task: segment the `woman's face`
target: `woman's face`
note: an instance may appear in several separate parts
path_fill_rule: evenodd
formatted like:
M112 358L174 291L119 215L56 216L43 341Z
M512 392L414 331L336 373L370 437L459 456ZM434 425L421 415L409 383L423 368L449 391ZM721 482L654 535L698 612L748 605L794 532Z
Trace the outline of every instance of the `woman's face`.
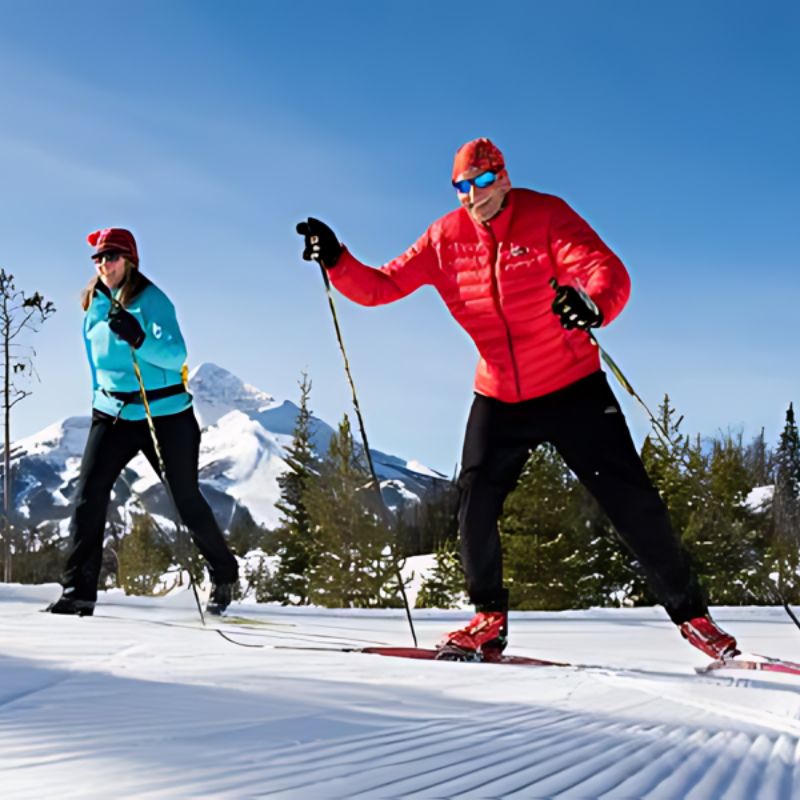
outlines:
M103 283L110 289L116 289L123 281L125 277L125 260L123 254L117 251L109 251L92 257L97 269L98 274Z

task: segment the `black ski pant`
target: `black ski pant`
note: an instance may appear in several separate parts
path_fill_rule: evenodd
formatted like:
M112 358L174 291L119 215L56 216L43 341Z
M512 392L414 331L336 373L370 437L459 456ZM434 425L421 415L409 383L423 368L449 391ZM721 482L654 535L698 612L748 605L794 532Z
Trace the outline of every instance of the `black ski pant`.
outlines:
M463 563L470 599L480 608L490 609L502 604L504 598L500 539L497 525L505 499L514 488L531 451L542 443L551 443L583 485L592 493L640 564L651 587L676 625L708 611L705 598L670 522L667 509L647 475L632 440L619 405L601 370L554 393L518 403L508 403L476 394L467 425L459 481L459 520Z
M75 598L96 601L108 504L114 484L128 462L141 451L158 474L160 468L147 421L126 421L95 411L82 460L70 525L71 542L62 582L65 589L71 589ZM214 583L232 583L238 578L238 566L198 485L198 464L200 432L193 410L189 408L178 414L154 417L154 425L166 472L166 478L181 520L191 531L193 541L209 564Z

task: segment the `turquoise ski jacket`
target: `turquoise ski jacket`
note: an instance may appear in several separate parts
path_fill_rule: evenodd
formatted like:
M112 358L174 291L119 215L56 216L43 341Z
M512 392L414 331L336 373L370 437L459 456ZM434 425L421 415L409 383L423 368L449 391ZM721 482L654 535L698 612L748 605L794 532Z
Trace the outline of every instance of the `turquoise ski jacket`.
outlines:
M97 290L84 317L84 338L92 376L94 409L125 420L141 420L147 418L142 402L129 402L113 397L110 392L139 393L139 385L134 369L134 357L138 363L146 391L177 385L182 382L181 370L187 355L186 347L177 320L173 304L158 287L150 283L132 300L126 310L136 318L145 333L145 339L137 351L111 331L107 322L112 300ZM186 392L149 402L152 416L163 416L178 413L190 407L192 403L191 394Z

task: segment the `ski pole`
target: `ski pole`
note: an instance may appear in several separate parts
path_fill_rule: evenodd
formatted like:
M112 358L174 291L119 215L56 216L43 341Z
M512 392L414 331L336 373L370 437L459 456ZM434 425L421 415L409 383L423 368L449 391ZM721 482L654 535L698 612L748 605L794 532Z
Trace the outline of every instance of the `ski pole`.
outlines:
M635 398L644 409L657 433L661 437L665 444L669 444L669 439L668 434L663 425L654 415L645 402L633 387L609 354L600 344L592 331L587 331L590 340L597 348L603 360L620 384L629 394Z
M619 383L630 395L636 399L645 411L651 422L656 432L665 444L669 445L669 434L661 423L655 416L645 402L637 392L607 351L601 345L591 330L586 330L589 340L597 349L603 360ZM595 313L600 313L597 306L578 281L575 287L582 299ZM558 284L555 278L551 278L549 284L554 290L558 288Z
M131 355L135 374L138 382L149 430L156 455L165 491L175 512L178 540L189 541L188 532L184 532L179 511L172 492L167 475L165 463L163 458L148 401L146 391L138 362L133 347L131 347ZM196 584L191 569L187 568L187 573L202 624L205 625L205 618Z
M339 347L343 358L345 371L350 386L353 404L356 415L372 481L378 497L382 516L387 529L391 531L392 527L391 516L383 498L368 443L366 431L343 339L329 277L325 266L320 262L320 266ZM418 646L417 638L404 584L397 561L393 557L398 584L414 645Z
M188 533L184 532L179 511L170 487L164 462L149 404L143 379L134 348L131 345L130 350L135 375L137 380L150 434L156 455L161 479L166 493L175 513L177 536L178 540L188 540ZM191 588L202 624L205 625L205 618L195 580L190 569L185 566L188 575ZM113 306L125 309L101 281L97 281L97 287L111 302Z

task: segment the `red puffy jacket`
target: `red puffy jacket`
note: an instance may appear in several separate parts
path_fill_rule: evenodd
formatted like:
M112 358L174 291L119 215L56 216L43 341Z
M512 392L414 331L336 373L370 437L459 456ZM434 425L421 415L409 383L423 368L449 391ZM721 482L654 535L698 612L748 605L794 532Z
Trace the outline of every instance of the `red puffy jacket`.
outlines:
M475 391L506 402L516 402L544 395L566 386L600 369L598 352L584 330L565 331L551 308L555 293L548 283L554 276L559 284L581 285L603 313L605 324L618 316L630 293L630 279L624 266L586 222L560 198L526 189L511 189L504 209L486 226L477 224L462 207L435 221L407 252L377 270L361 263L345 249L329 276L338 290L356 303L371 306L394 302L426 284L434 285L454 317L474 340L481 357L476 374Z

